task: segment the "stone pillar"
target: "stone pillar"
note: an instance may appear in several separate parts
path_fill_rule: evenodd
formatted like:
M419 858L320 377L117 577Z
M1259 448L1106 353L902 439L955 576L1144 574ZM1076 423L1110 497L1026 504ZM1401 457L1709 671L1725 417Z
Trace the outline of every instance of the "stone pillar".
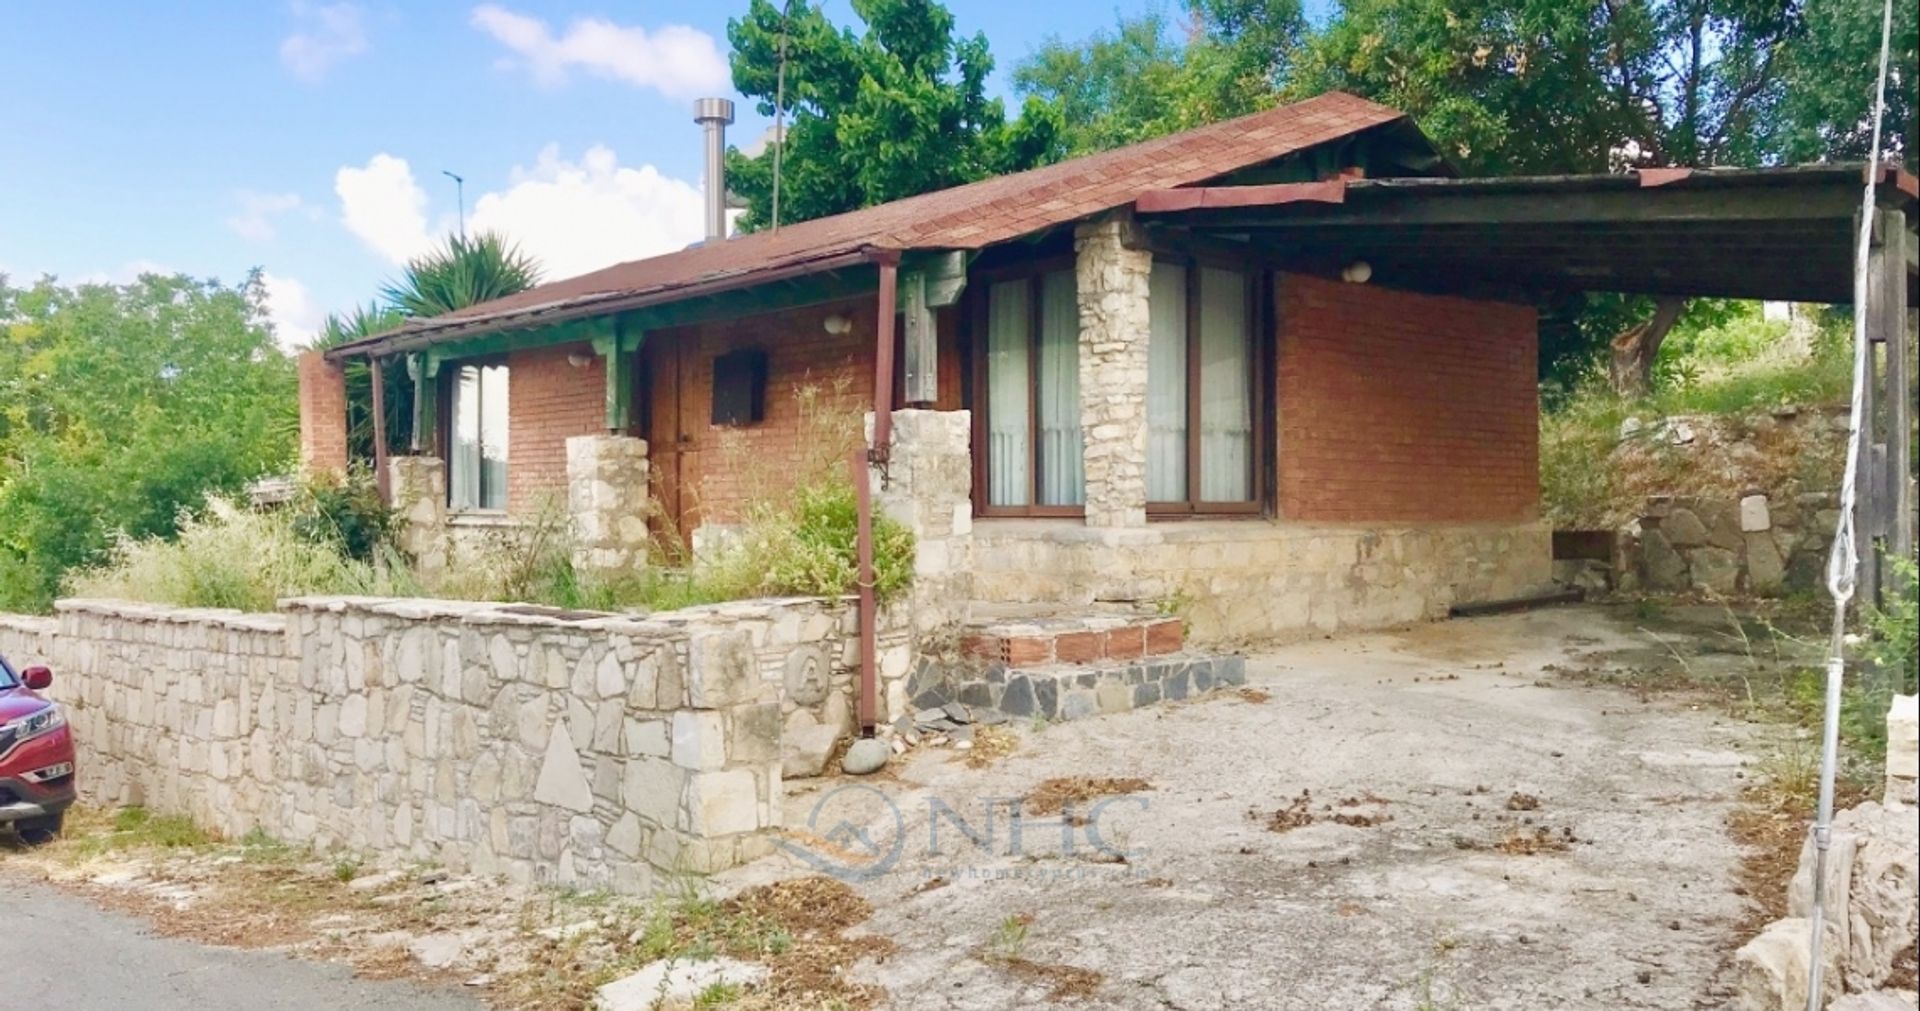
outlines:
M302 469L308 475L327 473L345 476L348 462L346 394L344 371L339 365L327 361L321 352L309 350L300 354L297 361L300 441Z
M1118 528L1146 525L1146 492L1148 345L1150 328L1149 289L1152 259L1130 214L1120 213L1081 225L1076 230L1076 273L1080 331L1080 373L1081 418L1085 443L1085 521L1088 526Z
M648 448L645 440L622 435L587 435L571 437L566 440L569 509L576 539L574 563L577 569L604 574L630 572L646 566L648 545Z
M905 599L893 605L905 613L916 636L965 621L972 595L971 412L909 409L894 412L890 461L884 476L876 468L871 478L877 509L912 530L915 538L914 581ZM871 438L873 415L866 415L867 432Z
M397 541L402 550L412 557L419 572L430 577L444 572L450 563L450 540L448 535L446 470L443 460L430 456L397 456L389 459L390 486L393 490L393 507L399 522Z

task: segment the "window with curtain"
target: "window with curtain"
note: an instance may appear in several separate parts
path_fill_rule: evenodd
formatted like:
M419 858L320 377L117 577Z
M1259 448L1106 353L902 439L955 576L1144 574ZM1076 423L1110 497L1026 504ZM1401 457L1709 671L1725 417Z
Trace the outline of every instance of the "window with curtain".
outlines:
M987 285L983 309L986 467L986 501L991 511L1032 514L1077 511L1084 503L1083 443L1080 424L1078 310L1074 275L1070 268L1002 281Z
M505 510L507 503L508 368L503 365L470 365L459 368L453 377L449 409L448 466L449 505L454 509Z
M1253 287L1247 272L1217 266L1162 260L1155 262L1150 281L1150 306L1147 487L1150 506L1157 512L1251 511L1257 508L1255 485L1255 371L1252 351Z

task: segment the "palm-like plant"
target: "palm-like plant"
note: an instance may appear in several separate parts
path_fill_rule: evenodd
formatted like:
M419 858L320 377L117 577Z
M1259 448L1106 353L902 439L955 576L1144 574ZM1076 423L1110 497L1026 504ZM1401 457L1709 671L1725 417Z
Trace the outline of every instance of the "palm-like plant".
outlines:
M385 286L382 294L389 305L410 318L436 316L523 291L538 283L540 274L538 263L496 232L479 232L470 238L450 234L444 244L408 262L400 279Z
M394 307L374 302L326 318L312 344L314 350L324 350L391 330L405 322L406 317ZM347 407L349 456L354 459L369 459L373 457L372 372L364 358L348 359L344 372ZM413 388L405 369L389 365L383 372L383 405L389 445L407 445L411 440Z

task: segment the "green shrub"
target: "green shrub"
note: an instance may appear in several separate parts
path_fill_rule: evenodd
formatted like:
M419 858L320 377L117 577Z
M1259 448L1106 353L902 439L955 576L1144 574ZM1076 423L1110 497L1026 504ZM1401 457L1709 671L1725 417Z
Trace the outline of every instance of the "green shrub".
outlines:
M396 550L394 541L397 525L395 513L380 498L370 471L363 467L355 467L345 478L324 474L303 484L291 507L294 532L311 543L333 543L350 558L370 562L385 550Z

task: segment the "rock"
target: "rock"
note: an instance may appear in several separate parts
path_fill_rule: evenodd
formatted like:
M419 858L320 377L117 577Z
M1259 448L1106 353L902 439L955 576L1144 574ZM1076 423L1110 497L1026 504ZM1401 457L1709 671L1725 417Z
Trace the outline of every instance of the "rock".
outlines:
M1920 802L1916 797L1916 788L1920 783L1920 695L1894 696L1887 717L1886 795L1883 802L1890 808L1896 805L1912 806Z
M588 920L544 928L536 932L537 936L550 941L558 942L598 930L598 924L594 921Z
M1708 529L1695 512L1688 508L1676 507L1660 522L1659 531L1664 534L1671 545L1677 548L1693 547L1706 544L1709 538Z
M1686 559L1677 552L1660 529L1648 529L1642 535L1642 556L1645 567L1647 589L1661 591L1683 590L1688 588L1688 568Z
M440 969L449 967L462 960L469 940L464 934L442 932L418 936L408 943L408 950L417 961L427 968Z
M399 871L387 871L379 873L355 877L346 885L350 890L359 891L377 891L402 880L406 876Z
M1911 1011L1920 1006L1920 997L1915 991L1887 989L1844 996L1830 1005L1827 1011Z
M957 724L966 724L972 722L971 713L967 706L957 702L950 702L942 707L947 719Z
M975 735L974 728L970 725L963 725L951 732L948 738L958 747L970 747Z
M1791 918L1772 922L1759 935L1741 947L1734 955L1732 974L1733 999L1728 1006L1736 1011L1798 1011L1805 1008L1810 978L1808 955L1811 925L1807 919ZM1823 1005L1841 992L1839 964L1842 944L1838 927L1829 920L1824 932Z
M845 701L831 697L824 707L823 719L805 709L797 710L787 718L781 738L782 773L784 777L796 779L822 775L839 741L851 731L851 721Z
M883 741L877 738L863 738L854 741L842 759L842 770L849 775L866 775L878 771L886 765L891 755L892 749Z
M1007 715L996 709L974 710L973 716L975 724L981 726L996 726L1004 724L1008 721Z
M552 730L535 786L534 800L582 813L592 811L593 794L580 760L572 742L567 723L563 719Z
M654 962L634 973L602 986L596 991L595 1004L596 1011L687 1011L702 992L720 983L749 989L766 981L768 970L763 966L733 959L721 958L706 961L664 960Z
M1732 552L1718 547L1704 547L1694 550L1691 556L1690 574L1693 585L1720 596L1731 595L1737 591L1740 571L1738 557Z
M1664 425L1664 435L1673 445L1684 445L1693 443L1697 436L1691 424L1682 419L1671 419Z
M1749 533L1771 530L1772 522L1768 496L1761 494L1754 494L1741 497L1739 505L1740 530Z
M1756 532L1746 535L1746 560L1748 580L1748 591L1755 594L1771 594L1779 592L1785 584L1786 565L1770 533Z
M1626 441L1640 434L1646 427L1644 422L1637 417L1630 416L1622 420L1619 428L1618 437L1620 441Z
M1909 812L1867 802L1835 816L1828 861L1826 918L1842 928L1841 968L1849 990L1869 990L1888 980L1897 954L1909 946L1920 923L1920 901L1916 901L1914 886L1920 879L1920 826ZM1788 913L1803 917L1810 913L1816 852L1810 837L1802 849L1800 865L1788 889Z
M913 722L920 725L927 726L933 725L945 719L946 714L943 708L928 708L916 712L913 717Z

